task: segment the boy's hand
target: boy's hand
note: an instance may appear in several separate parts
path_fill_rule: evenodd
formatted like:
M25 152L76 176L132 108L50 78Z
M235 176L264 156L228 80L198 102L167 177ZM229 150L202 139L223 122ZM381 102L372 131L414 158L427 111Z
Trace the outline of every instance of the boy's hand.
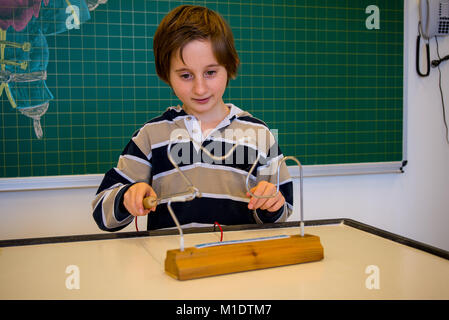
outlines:
M123 197L123 203L125 207L131 215L136 216L142 216L146 215L151 211L155 211L156 207L149 209L145 209L143 205L143 200L145 197L152 196L156 198L158 197L152 187L146 183L142 182L133 185L126 191Z
M278 210L285 204L285 199L280 191L275 197L271 198L260 198L252 197L247 191L247 196L251 198L247 208L252 209L250 210L257 209L267 210L270 212L274 212ZM276 187L274 184L264 181L260 181L257 186L252 188L251 191L254 194L258 196L266 196L273 195L276 191Z

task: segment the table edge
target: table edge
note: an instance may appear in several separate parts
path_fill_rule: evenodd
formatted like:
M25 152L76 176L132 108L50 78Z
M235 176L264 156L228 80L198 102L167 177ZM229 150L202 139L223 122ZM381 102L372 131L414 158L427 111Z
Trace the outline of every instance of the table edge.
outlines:
M156 230L133 232L120 232L78 235L16 239L4 240L0 240L0 248L5 247L36 245L75 242L103 240L121 239L158 236L177 235L178 231L175 229L164 229L160 230ZM309 220L304 222L305 226L317 226L341 224L402 244L428 253L449 260L449 251L393 233L375 227L349 218L336 218L332 219ZM258 224L251 224L222 226L223 231L236 231L260 229L271 229L280 228L299 227L299 221L290 221L289 222ZM214 227L196 227L183 229L184 234L215 232Z

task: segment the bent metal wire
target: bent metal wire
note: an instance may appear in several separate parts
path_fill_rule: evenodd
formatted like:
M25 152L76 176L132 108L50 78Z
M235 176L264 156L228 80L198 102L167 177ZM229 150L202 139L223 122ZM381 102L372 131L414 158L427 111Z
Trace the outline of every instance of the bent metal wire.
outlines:
M209 157L215 161L222 161L229 157L239 145L244 145L245 142L249 143L253 140L248 137L244 137L238 140L236 144L223 156L217 156L213 155L205 148L196 141L190 137L186 137L178 136L176 140L170 140L167 149L167 155L169 160L176 170L187 184L187 191L182 193L175 194L165 199L158 198L156 203L161 203L161 201L167 201L167 207L179 233L180 239L180 251L184 251L184 240L182 228L171 206L171 202L183 202L190 201L196 198L200 198L202 195L200 190L194 186L190 179L185 175L171 155L171 148L173 143L176 142L176 143L190 141ZM303 202L303 173L302 166L299 160L293 156L289 156L282 158L277 167L277 176L276 191L274 194L266 196L258 195L253 194L249 187L249 179L257 164L260 158L260 153L259 153L246 178L246 189L250 195L256 198L262 198L266 199L276 197L279 192L280 176L280 167L285 161L290 160L295 161L299 168L300 172L300 220L301 236L304 236Z

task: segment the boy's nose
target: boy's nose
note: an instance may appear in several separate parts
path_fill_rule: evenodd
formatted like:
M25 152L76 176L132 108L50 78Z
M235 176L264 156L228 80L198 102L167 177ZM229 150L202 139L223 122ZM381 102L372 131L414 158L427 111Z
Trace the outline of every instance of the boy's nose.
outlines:
M207 93L207 85L205 81L206 80L199 77L197 78L196 78L194 83L193 92L194 94L200 97L206 93Z

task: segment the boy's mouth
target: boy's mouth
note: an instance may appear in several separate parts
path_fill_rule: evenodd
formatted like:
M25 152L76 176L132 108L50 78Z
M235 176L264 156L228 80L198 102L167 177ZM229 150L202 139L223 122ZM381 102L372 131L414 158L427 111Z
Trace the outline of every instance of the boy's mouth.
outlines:
M210 97L206 97L208 98L199 99L193 98L194 101L201 104L206 104L210 99Z

